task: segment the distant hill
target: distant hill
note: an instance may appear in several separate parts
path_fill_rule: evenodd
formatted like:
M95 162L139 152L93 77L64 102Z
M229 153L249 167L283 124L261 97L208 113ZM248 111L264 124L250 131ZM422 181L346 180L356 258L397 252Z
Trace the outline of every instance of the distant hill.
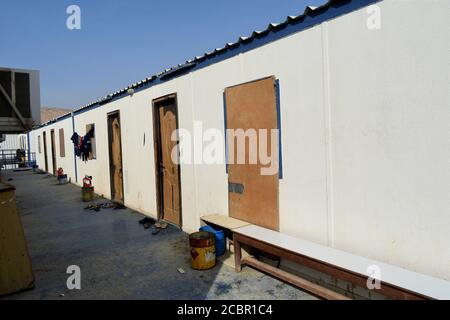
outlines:
M68 113L72 111L73 110L59 108L41 107L41 124L45 123L53 119Z

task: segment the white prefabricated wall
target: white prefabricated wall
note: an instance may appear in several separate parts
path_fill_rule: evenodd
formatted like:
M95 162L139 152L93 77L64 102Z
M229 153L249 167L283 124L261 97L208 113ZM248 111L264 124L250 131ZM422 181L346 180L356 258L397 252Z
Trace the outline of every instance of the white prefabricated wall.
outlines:
M43 133L46 132L46 145L47 151L48 171L53 173L53 165L51 143L51 130L54 130L55 137L56 161L56 169L63 168L64 172L72 182L75 182L75 172L74 147L70 139L73 133L72 118L67 118L35 130L30 133L30 143L35 143L36 162L41 169L45 169L44 146ZM60 129L64 129L64 139L65 157L60 157ZM38 145L40 139L40 153ZM76 161L81 161L78 157Z
M4 137L5 140L2 142L0 142L0 150L14 150L19 149L23 147L22 145L18 134L5 134Z
M28 148L30 152L35 152L35 149L36 145L33 140L32 142L30 137L34 136L34 131L31 131L33 132L22 134L5 134L4 136L5 140L2 142L0 142L0 150L14 150L21 149L28 150ZM28 133L30 138L30 143L28 143Z
M35 145L33 142L28 143L28 133L24 134L3 134L4 141L0 143L0 151L1 157L15 157L15 150L20 149L26 150L27 154L27 158L29 161L36 160L33 156L34 149ZM5 165L3 169L15 169L18 165ZM28 150L30 152L30 156L28 159Z
M153 146L152 100L171 93L177 93L179 127L193 132L194 121L201 121L204 129L213 128L224 131L223 92L226 87L272 75L279 79L280 93L283 175L279 188L280 232L295 236L430 275L450 280L450 196L449 140L450 98L450 46L449 1L385 0L376 4L380 10L381 29L368 29L367 22L373 13L364 8L220 62L75 116L75 131L85 135L87 124L95 123L96 159L83 162L77 157L78 185L85 174L92 175L96 192L110 198L107 112L120 110L125 205L153 217L157 216ZM228 214L228 183L225 165L189 165L181 164L182 213L183 231L192 232L200 226L200 216L208 214ZM72 122L70 118L36 130L33 135L42 138L42 129L47 131L48 164L51 171L50 130L54 128L58 140L58 129L64 125L66 142L66 159L57 161L75 181L74 161L70 139ZM39 167L43 168L43 152L37 154Z

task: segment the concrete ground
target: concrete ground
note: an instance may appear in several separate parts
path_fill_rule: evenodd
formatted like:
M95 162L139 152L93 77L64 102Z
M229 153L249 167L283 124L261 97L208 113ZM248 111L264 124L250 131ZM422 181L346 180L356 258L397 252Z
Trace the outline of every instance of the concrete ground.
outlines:
M238 274L231 268L219 262L214 269L203 271L196 271L190 268L190 258L187 234L173 227L169 227L156 235L152 235L152 229L145 229L137 222L144 216L130 209L102 209L98 212L83 209L87 204L82 202L80 188L70 184L57 186L55 177L29 172L2 172L2 180L16 186L16 193L31 257L35 279L35 289L9 296L5 299L200 299L314 299L314 297L298 289L248 267ZM81 290L67 290L66 282L70 275L65 272L70 265L78 265L81 269ZM185 274L178 272L178 268L185 269Z

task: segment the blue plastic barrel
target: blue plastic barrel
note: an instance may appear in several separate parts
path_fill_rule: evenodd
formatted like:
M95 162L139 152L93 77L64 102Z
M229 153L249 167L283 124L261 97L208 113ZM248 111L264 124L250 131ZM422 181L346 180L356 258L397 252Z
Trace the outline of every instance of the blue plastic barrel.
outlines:
M209 232L214 234L215 238L215 242L216 256L220 256L220 255L224 254L226 248L225 243L225 238L224 231L219 229L216 229L208 225L207 225L200 228L200 231L204 231Z

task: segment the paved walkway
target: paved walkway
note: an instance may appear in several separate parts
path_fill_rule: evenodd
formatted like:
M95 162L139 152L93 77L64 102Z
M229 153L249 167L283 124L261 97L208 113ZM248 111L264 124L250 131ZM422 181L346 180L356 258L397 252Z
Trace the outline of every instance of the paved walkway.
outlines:
M73 185L56 185L56 179L46 175L37 174L30 172L2 172L3 181L13 178L8 182L16 186L16 193L31 257L36 281L35 289L12 295L7 299L259 299L315 299L311 295L250 268L245 268L238 274L231 268L220 263L212 270L198 271L191 269L187 235L176 228L170 227L153 236L151 230L145 230L138 222L143 216L131 210L103 209L99 212L84 210L86 204L82 202L80 189ZM69 265L78 265L81 269L81 290L68 290L66 286L67 277L66 270ZM185 274L178 272L177 268L184 268Z

